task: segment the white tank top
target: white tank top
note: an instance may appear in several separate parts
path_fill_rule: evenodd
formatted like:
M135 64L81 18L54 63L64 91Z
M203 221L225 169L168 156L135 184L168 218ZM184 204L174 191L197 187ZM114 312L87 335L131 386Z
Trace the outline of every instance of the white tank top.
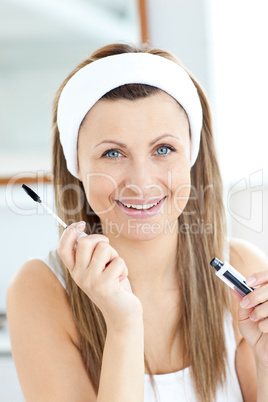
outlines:
M177 372L153 376L155 381L157 399L155 396L150 380L150 376L145 374L144 402L200 402L194 391L194 387L190 373L190 368L188 367ZM215 400L212 402L243 402L243 399L236 372L235 365L235 360L236 344L232 324L232 317L230 313L225 315L224 324L227 354L226 381L223 387L218 387ZM52 271L66 290L66 287L64 275L60 266L57 262L57 255L55 252L51 252L49 256L40 258Z

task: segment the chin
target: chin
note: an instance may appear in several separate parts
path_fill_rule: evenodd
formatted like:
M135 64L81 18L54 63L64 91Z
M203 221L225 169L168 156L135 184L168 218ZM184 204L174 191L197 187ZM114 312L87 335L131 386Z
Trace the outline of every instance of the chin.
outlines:
M126 238L130 240L139 241L150 241L165 235L165 231L163 227L158 223L140 222L128 221L128 223L123 229L120 233L118 232L117 238Z
M147 234L131 233L129 234L125 234L127 235L121 234L121 238L123 236L131 240L138 241L143 241L141 242L149 241L153 240L161 236L161 234L157 234L151 233Z

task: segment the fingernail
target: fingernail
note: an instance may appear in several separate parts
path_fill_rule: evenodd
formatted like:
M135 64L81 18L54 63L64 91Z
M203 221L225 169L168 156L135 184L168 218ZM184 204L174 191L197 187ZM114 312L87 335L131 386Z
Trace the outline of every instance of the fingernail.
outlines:
M247 307L250 303L248 299L246 298L244 298L240 303L240 305L242 308Z
M250 278L247 278L246 282L249 286L253 285L256 281L256 278L252 276L248 277Z
M83 232L83 231L85 228L86 223L83 221L82 221L78 223L77 226L78 231Z
M255 313L251 313L250 318L251 321L255 321L256 319L255 315L253 314Z
M87 234L83 232L77 237L76 241L76 245L77 244L79 240L83 237L87 237Z

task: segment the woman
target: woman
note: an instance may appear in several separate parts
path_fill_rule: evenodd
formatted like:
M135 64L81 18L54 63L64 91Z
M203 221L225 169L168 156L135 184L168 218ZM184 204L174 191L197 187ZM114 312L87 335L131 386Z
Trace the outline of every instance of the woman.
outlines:
M268 301L268 266L266 257L254 247L244 241L226 239L221 179L216 158L208 103L200 86L170 53L145 47L140 49L127 45L115 44L99 49L77 67L62 84L55 98L53 120L53 163L54 185L58 215L70 225L62 234L56 253L51 253L48 260L37 259L26 262L8 287L7 306L13 354L23 392L27 401L84 401L97 402L182 401L266 401L268 397ZM246 277L251 276L251 286L261 286L243 300L244 306L239 305L240 297L230 294L226 285L219 281L209 263L214 256L227 259Z

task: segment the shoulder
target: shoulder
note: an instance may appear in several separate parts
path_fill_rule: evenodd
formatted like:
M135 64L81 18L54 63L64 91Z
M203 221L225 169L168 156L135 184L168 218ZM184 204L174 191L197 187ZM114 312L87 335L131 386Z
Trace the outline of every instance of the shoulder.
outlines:
M268 258L266 254L262 250L251 243L245 240L240 239L236 238L231 238L229 242L230 246L230 264L236 269L244 276L247 277L254 273L263 269L268 269Z
M7 302L10 296L13 297L20 294L30 293L32 299L37 298L41 298L46 295L51 294L50 296L53 297L54 292L52 291L57 290L62 296L65 292L54 274L51 270L42 260L36 259L31 259L24 263L21 267L13 277L8 286L7 298Z
M95 401L96 395L85 368L79 346L79 337L66 291L52 271L43 261L36 259L27 262L22 266L10 283L7 294L7 316L13 357L15 362L17 372L26 401L55 401L63 400L67 402L84 401L88 400Z
M8 317L11 328L12 326L12 317L24 312L23 317L24 317L22 325L24 323L30 326L35 325L34 319L35 315L42 317L43 325L49 325L50 320L54 319L66 328L67 332L70 332L70 336L78 343L78 339L67 293L55 275L51 270L42 260L36 259L31 259L22 265L10 282L8 287L6 300ZM29 317L26 315L29 311ZM17 324L18 318L15 319ZM26 321L28 317L29 322Z

